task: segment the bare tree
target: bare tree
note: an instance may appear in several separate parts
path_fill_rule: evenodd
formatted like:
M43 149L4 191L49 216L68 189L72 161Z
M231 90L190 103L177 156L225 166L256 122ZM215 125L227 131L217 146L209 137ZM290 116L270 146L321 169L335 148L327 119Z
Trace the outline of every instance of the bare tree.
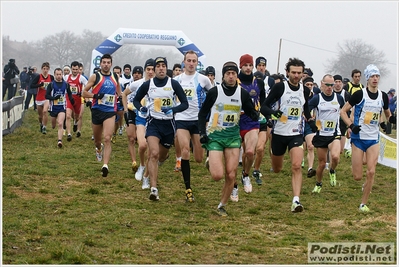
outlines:
M360 39L354 39L352 40L345 40L343 45L338 44L338 57L334 59L328 60L328 65L326 69L328 73L336 74L340 74L344 77L350 77L353 69L357 69L361 70L362 74L367 65L371 64L375 64L379 69L381 73L381 76L389 76L389 71L386 66L387 62L388 62L385 58L385 53L382 51L378 51L375 47L371 45L366 43ZM364 74L362 76L362 83L365 84Z
M59 67L61 67L66 64L70 64L75 58L77 49L72 45L76 42L77 36L73 33L69 31L62 31L62 32L52 35L45 37L41 42L41 49L45 54L46 61L50 62L50 64Z
M76 43L75 41L76 46L75 47L78 54L74 60L76 60L82 63L84 67L84 73L88 76L90 76L89 70L90 70L92 51L102 43L106 38L101 32L96 32L86 29L85 29L81 37L77 38Z

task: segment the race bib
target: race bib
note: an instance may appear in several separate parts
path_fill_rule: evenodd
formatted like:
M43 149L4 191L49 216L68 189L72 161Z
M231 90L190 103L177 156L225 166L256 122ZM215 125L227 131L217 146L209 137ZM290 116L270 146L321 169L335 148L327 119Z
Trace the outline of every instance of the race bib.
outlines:
M193 98L194 93L194 89L190 88L186 89L184 89L184 91L186 95L188 101L192 100Z
M58 99L54 100L54 105L64 105L65 103L65 98L66 97L62 96Z
M329 132L334 131L334 130L336 126L336 122L334 121L324 121L323 129L324 131L328 131Z
M70 87L72 94L76 95L78 92L78 87L71 87L73 86Z
M364 122L366 124L374 124L372 125L378 124L379 120L379 113L375 113L368 111L366 113L365 111Z
M238 114L223 114L223 119L222 123L224 127L231 127L237 124L238 122Z
M155 98L154 101L154 111L159 112L161 112L162 108L171 108L173 104L173 102L171 98Z
M286 119L291 120L299 120L300 117L302 113L302 109L298 107L289 107L288 110L288 118Z
M115 104L115 95L107 94L105 94L103 98L98 100L98 104L108 106L112 106L112 108Z

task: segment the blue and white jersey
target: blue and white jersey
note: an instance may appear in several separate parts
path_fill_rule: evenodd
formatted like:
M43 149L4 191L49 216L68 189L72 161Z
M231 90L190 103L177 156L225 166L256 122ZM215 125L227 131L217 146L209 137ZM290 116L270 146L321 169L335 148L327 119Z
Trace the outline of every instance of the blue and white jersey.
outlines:
M136 115L143 118L147 118L148 116L148 112L145 113L139 112L133 104L133 100L139 89L141 85L145 82L145 78L143 78L136 81L132 82L127 86L129 89L131 93L127 96L128 108L130 110L136 111ZM141 101L141 105L143 106L147 106L147 98L148 100L147 94Z
M374 100L370 98L367 92L367 88L362 88L363 93L363 97L360 103L355 105L353 110L354 116L354 125L361 125L361 131L357 134L351 133L351 139L372 140L379 140L379 124L380 118L384 105L382 96L382 92L378 89L378 97Z
M186 110L182 112L176 113L175 120L195 121L198 120L198 113L205 99L208 90L213 87L208 77L204 75L200 74L196 72L196 73L192 75L188 75L183 73L173 78L178 81L182 87L186 95L189 105L189 106ZM179 103L179 99L176 99L176 102Z

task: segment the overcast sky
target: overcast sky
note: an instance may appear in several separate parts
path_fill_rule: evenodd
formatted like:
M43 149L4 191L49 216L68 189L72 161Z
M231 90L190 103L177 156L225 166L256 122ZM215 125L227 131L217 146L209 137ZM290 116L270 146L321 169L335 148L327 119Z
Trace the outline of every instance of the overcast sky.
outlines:
M280 56L279 72L284 73L284 66L290 57L298 57L313 70L315 80L318 84L324 74L327 60L335 58L338 44L350 39L362 39L365 43L373 45L377 50L384 51L389 64L390 75L381 80L380 89L387 91L390 87L398 88L398 2L356 2L292 1L288 2L260 1L161 1L97 2L85 1L55 2L17 1L1 1L1 19L2 35L9 35L11 40L22 41L36 41L53 34L66 30L80 35L84 29L99 31L108 37L120 28L182 31L206 56L206 65L213 65L217 71L217 75L221 75L221 68L224 62L232 60L238 63L240 56L246 53L253 55L254 59L261 55L268 59L267 68L271 73L277 73L279 43L282 38L282 44ZM140 65L140 62L125 62L134 65ZM341 75L349 78L351 73Z

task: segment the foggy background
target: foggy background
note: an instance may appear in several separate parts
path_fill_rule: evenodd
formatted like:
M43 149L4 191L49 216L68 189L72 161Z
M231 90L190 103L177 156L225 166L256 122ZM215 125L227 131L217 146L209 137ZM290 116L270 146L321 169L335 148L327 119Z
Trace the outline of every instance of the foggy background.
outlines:
M1 1L2 51L2 66L8 62L9 57L4 51L5 40L40 45L46 37L51 37L64 31L73 33L82 38L84 30L101 33L101 40L82 52L81 58L91 57L91 51L119 28L173 30L180 30L206 55L206 66L213 65L216 70L216 80L221 81L221 68L224 62L232 60L238 63L241 55L248 53L254 57L263 56L268 60L267 67L271 74L279 72L284 73L285 64L290 57L296 57L304 61L306 66L312 69L315 82L320 83L322 76L331 70L332 62L338 58L340 49L347 42L357 41L374 48L379 59L369 59L370 63L384 58L385 63L376 66L383 70L379 89L386 91L397 87L398 61L398 2L305 2L241 1L236 2L224 1L128 1L97 2L89 1L49 2L27 1ZM113 54L115 60L113 65L122 66L127 63L133 65L143 65L145 60L139 57L152 49L153 55L144 55L150 57L168 55L168 68L172 68L174 63L180 63L184 56L174 47L135 45L127 44ZM25 59L16 57L19 69L26 65L32 65ZM82 49L78 43L66 43L76 50ZM350 79L350 73L330 73L339 74ZM84 63L86 75L91 67ZM44 53L40 62L48 61ZM30 49L29 53L36 54L35 49ZM60 65L70 64L71 60L68 60ZM358 66L361 71L363 77L364 67ZM278 58L281 39L280 62ZM124 54L131 54L125 58Z

